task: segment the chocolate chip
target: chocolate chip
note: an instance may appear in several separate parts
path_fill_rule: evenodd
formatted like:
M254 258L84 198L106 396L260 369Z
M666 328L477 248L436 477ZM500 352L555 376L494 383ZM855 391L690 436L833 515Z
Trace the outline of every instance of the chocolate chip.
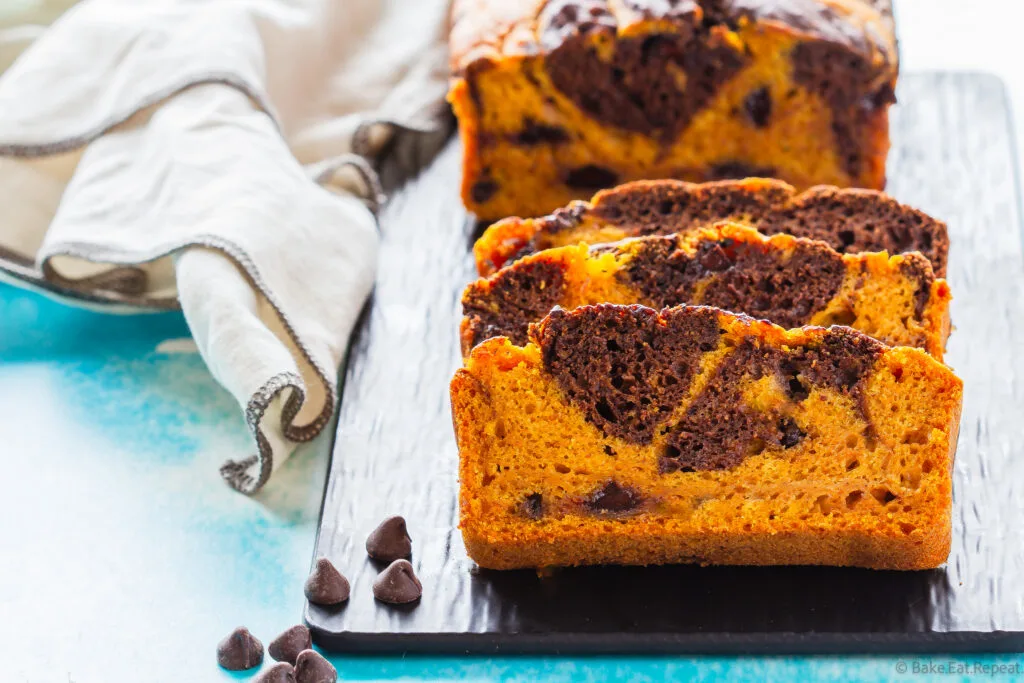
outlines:
M782 435L780 441L781 445L787 449L791 448L797 445L806 437L806 433L800 428L792 418L784 418L779 421L778 427Z
M411 563L403 559L395 561L379 574L373 585L374 596L380 601L391 604L403 604L415 601L422 596L422 584L415 574Z
M512 140L515 144L523 146L532 146L544 144L556 145L570 140L568 132L561 126L540 123L531 118L525 117L522 129L519 133L512 135Z
M714 273L720 272L732 267L733 261L729 256L724 247L730 247L733 240L725 240L720 243L702 243L698 252L698 261L702 269L709 272Z
M368 537L366 541L366 551L371 558L387 562L392 562L398 559L411 557L412 543L408 533L405 520L400 516L392 516L383 521Z
M259 666L263 659L264 651L262 643L250 633L246 627L238 627L218 644L217 651L217 660L221 667L233 671L247 670Z
M800 402L806 400L809 396L809 391L799 377L799 370L791 360L784 360L780 362L779 373L781 378L785 383L786 392L788 397L795 401Z
M313 570L305 582L304 590L306 598L312 603L320 605L336 605L348 600L350 593L350 585L348 581L334 566L328 559L322 557L317 560Z
M286 630L271 642L268 647L268 652L272 658L278 661L294 664L299 653L312 647L311 637L309 629L303 625L296 625Z
M868 97L870 109L876 109L893 104L897 102L895 91L891 83L885 83L872 95Z
M268 669L258 674L252 681L252 683L297 683L294 673L294 669L292 665L286 662L278 662Z
M484 179L473 184L470 191L471 199L476 203L481 204L485 203L492 198L499 188L498 183L492 179Z
M528 517L535 520L540 519L543 515L543 496L539 493L534 493L526 496L522 504L522 512Z
M763 128L767 126L769 121L772 109L772 100L769 88L765 86L750 92L744 100L744 110L750 122L757 128Z
M593 191L613 186L618 183L619 176L615 171L596 165L587 165L569 170L565 177L565 182L568 187L579 190L588 190Z
M337 672L334 666L321 655L314 650L308 649L299 653L295 667L295 683L335 683L337 679Z
M593 512L608 513L622 513L632 511L640 504L641 498L635 490L623 487L612 481L594 493L586 502L587 507Z

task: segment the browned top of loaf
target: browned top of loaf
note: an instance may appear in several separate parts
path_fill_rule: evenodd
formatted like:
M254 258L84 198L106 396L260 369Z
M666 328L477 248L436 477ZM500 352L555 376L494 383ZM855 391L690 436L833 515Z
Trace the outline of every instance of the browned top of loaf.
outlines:
M610 30L623 35L640 24L669 21L676 31L696 34L720 26L732 29L745 21L770 23L810 39L840 45L865 58L879 71L881 81L894 78L899 63L890 0L454 0L450 40L452 72L462 75L473 62L498 60L504 57L524 57L553 51L570 37L593 30Z
M823 241L841 253L887 251L891 254L919 251L930 261L937 277L945 277L949 244L947 228L944 223L879 191L821 186L799 193L785 182L771 179L744 179L695 184L676 180L637 181L597 193L590 202L576 201L546 217L534 219L535 232L531 241L516 257L548 247L544 236L576 228L587 218L623 229L630 236L676 233L726 220L743 220L767 235L782 233Z

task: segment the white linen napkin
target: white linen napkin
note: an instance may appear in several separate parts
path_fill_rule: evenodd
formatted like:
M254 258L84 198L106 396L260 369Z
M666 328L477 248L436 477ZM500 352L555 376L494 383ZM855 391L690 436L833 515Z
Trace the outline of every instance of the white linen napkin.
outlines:
M351 332L374 280L378 239L373 212L383 196L372 166L384 165L392 178L408 174L431 158L449 134L450 119L443 102L447 79L446 0L88 0L71 9L44 33L28 28L0 30L0 68L15 60L0 78L0 277L74 303L128 312L181 307L202 355L214 376L239 400L255 440L254 456L222 465L221 473L230 485L246 494L259 490L300 441L311 439L329 422L337 401L336 374Z

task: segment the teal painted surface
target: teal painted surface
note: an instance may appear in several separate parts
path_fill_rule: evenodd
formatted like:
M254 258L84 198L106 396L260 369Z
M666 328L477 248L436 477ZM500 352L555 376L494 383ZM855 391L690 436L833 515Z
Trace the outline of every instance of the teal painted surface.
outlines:
M0 283L0 669L0 683L86 683L248 680L220 670L214 660L215 642L235 626L244 623L265 642L301 617L303 582L312 552L328 447L324 440L301 449L257 498L246 498L230 491L218 478L218 463L247 454L251 446L238 405L209 376L197 354L157 352L161 341L188 336L179 314L121 317L76 310ZM837 680L1021 680L1024 675L986 673L974 666L1024 666L1020 656L971 657L663 658L332 658L344 680L478 681Z

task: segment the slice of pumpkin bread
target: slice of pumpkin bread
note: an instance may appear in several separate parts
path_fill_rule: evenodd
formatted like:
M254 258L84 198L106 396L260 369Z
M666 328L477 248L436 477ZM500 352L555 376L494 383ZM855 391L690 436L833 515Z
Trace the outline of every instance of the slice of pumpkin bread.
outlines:
M951 530L951 480L963 385L948 368L919 349L887 346L850 328L807 328L790 330L709 307L680 306L658 312L642 306L601 305L555 311L530 329L530 342L518 347L505 338L492 338L474 349L451 383L452 408L460 456L460 524L469 556L482 567L498 569L591 564L816 564L892 569L935 568L948 558Z
M631 237L680 233L726 221L744 223L767 235L782 233L824 241L840 253L887 251L891 254L918 251L930 261L937 276L945 277L949 241L945 224L878 191L818 186L798 194L793 187L779 180L752 178L697 184L673 180L637 181L597 193L590 202L576 201L544 218L507 218L491 225L473 246L479 274L486 275L523 256L549 248L580 243L595 244Z
M848 325L888 344L920 347L941 361L949 329L950 289L944 280L936 278L927 259L915 252L892 256L885 253L840 254L821 242L784 235L765 237L752 228L728 223L679 235L643 237L592 247L582 244L550 249L525 257L470 285L463 295L462 347L464 355L485 339L504 335L517 344L526 344L528 324L541 320L555 305L568 309L594 303L641 304L659 309L684 303L708 305L768 320L784 327Z

